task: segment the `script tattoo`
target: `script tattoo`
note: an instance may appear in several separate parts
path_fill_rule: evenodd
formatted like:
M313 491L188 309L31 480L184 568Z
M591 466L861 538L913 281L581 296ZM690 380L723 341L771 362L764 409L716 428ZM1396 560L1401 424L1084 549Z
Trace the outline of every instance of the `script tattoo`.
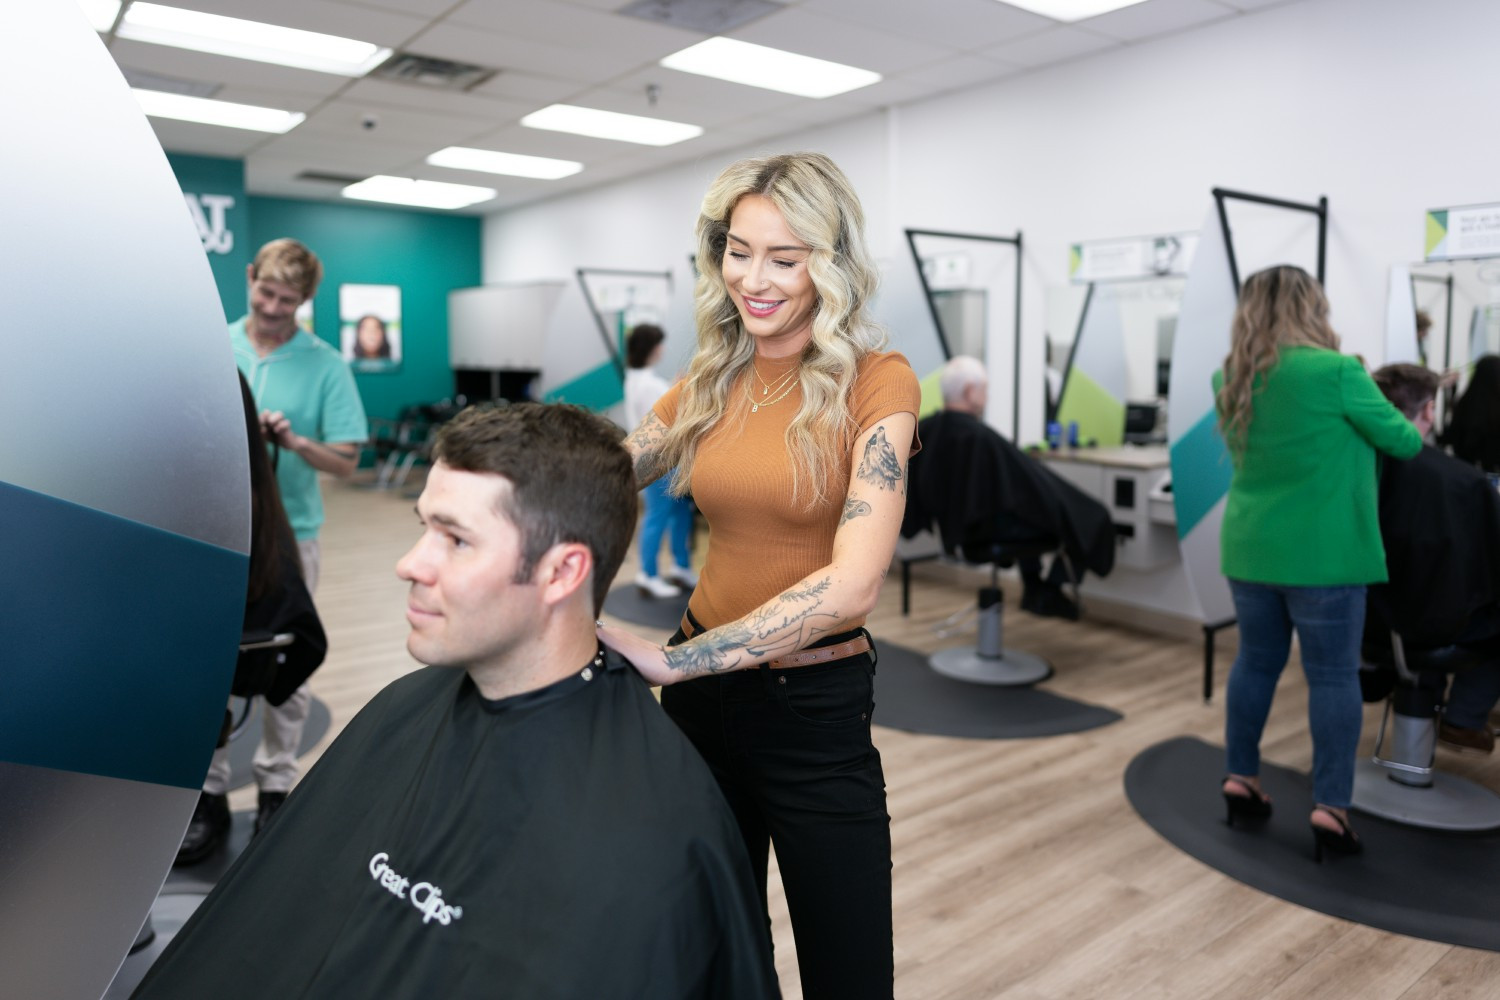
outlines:
M634 458L634 468L638 487L643 487L655 481L668 470L662 466L660 448L667 434L667 429L654 412L649 412L638 428L623 442Z
M830 576L817 582L785 592L742 619L708 631L688 641L667 649L665 654L667 665L687 677L727 670L729 655L742 650L758 660L801 649L818 636L831 631L841 620L837 612L821 610L824 596L833 583Z
M901 464L887 438L882 424L877 428L866 444L863 456L857 470L858 477L882 490L900 491L903 478Z
M849 495L846 499L842 516L839 523L840 526L858 517L868 515L873 511L870 504Z

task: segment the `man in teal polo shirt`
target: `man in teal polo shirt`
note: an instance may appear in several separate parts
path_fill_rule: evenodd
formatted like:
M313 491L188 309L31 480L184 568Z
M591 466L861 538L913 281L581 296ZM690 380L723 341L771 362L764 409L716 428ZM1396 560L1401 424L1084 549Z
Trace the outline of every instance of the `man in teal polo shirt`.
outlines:
M262 246L247 270L250 286L249 314L228 327L237 364L252 389L266 437L280 445L276 474L283 502L297 541L308 592L316 590L320 563L318 535L324 516L318 472L347 477L357 468L359 445L369 436L366 418L350 369L333 347L297 327L295 311L313 296L322 278L322 263L306 246L292 239L279 239ZM296 755L311 699L306 684L280 706L265 705L263 735L253 761L258 790L257 833L285 799L297 777ZM211 854L227 834L229 819L226 793L229 775L227 751L216 752L204 786L204 794L179 854L179 863L190 863Z

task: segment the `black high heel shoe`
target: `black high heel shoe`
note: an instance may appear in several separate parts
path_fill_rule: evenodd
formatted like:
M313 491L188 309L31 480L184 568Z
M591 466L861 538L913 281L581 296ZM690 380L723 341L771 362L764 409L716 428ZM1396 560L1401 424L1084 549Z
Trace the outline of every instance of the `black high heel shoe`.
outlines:
M1247 825L1265 821L1272 813L1272 804L1270 798L1259 791L1253 786L1237 778L1226 776L1225 782L1232 781L1246 790L1250 795L1241 795L1222 790L1227 810L1227 824L1233 828L1237 819Z
M1335 831L1314 823L1310 823L1314 836L1315 846L1314 857L1316 863L1322 864L1325 849L1331 853L1351 856L1360 854L1364 848L1362 842L1346 821L1330 810L1321 806L1316 808L1314 812L1322 812L1335 820L1341 829Z

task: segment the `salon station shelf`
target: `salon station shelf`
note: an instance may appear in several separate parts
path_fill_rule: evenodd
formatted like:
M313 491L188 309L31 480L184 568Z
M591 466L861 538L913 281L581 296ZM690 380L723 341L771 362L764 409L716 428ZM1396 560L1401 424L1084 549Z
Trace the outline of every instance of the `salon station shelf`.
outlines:
M1055 472L1104 504L1111 514L1120 543L1115 564L1120 568L1148 572L1165 569L1180 561L1170 489L1170 462L1167 448L1157 446L1128 446L1113 448L1065 449L1038 454Z

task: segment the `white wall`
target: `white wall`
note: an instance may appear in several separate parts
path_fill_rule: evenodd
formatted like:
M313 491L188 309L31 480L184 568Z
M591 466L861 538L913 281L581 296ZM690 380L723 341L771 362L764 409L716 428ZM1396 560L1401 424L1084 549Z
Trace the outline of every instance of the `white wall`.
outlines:
M1331 198L1327 286L1346 349L1381 358L1388 265L1421 258L1424 210L1433 207L1500 200L1500 140L1489 121L1489 99L1500 90L1500 67L1492 43L1500 34L1500 4L1485 0L1301 0L1180 34L767 143L765 148L726 152L668 171L488 217L484 236L486 281L568 277L576 266L674 268L680 295L691 296L687 262L697 204L712 175L738 155L805 148L827 151L848 172L865 201L873 243L888 269L880 310L898 348L926 356L935 340L901 234L903 226L998 234L1024 230L1026 240L1022 364L1023 439L1040 437L1043 400L1043 332L1047 286L1065 283L1069 242L1192 229L1205 217L1213 185L1304 201ZM992 354L992 422L1009 429L1010 357L1000 350ZM575 372L581 348L561 342L549 345L551 383ZM686 352L691 331L675 329L674 348ZM1243 260L1243 272L1272 261Z

